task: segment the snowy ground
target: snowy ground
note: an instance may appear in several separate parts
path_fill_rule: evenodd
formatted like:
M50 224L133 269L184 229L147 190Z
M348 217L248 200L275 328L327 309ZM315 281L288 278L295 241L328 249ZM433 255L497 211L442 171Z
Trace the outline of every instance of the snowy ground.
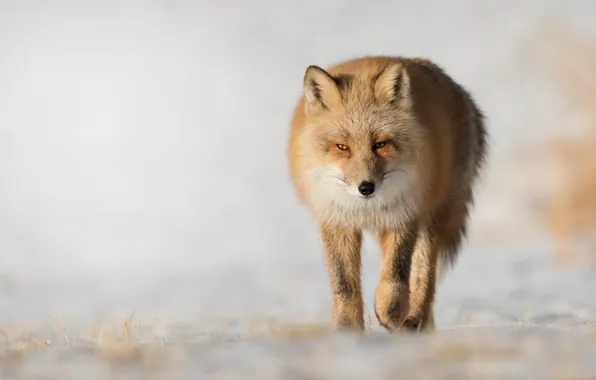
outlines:
M557 132L551 120L566 109L551 87L518 59L525 44L545 21L554 20L596 39L593 17L596 6L589 1L453 1L403 2L309 1L286 3L269 1L235 2L148 1L46 2L0 0L0 324L7 343L0 350L0 376L7 377L78 379L141 376L146 371L169 378L409 378L589 378L596 375L593 359L596 352L596 276L591 268L556 267L551 242L541 234L542 225L533 216L527 193L540 189L537 172L512 159L510 154ZM287 178L285 152L288 123L307 64L323 65L361 54L423 55L435 60L474 93L490 119L491 156L473 218L470 240L458 264L440 286L436 308L439 332L432 337L388 336L373 322L371 335L356 337L328 333L330 297L315 224L296 201ZM364 261L365 295L369 311L380 261L377 246L367 243ZM125 319L134 312L128 335L133 348L112 345L115 328L121 341Z
M241 288L221 297L223 304L229 304L228 315L209 315L222 304L212 299L201 299L201 281L191 279L165 284L148 297L134 296L136 306L146 306L132 317L129 330L125 329L126 314L101 319L68 316L42 324L16 322L7 328L12 353L4 353L2 376L17 375L21 378L99 379L119 375L112 378L165 378L266 379L280 378L295 379L429 378L518 379L586 379L596 376L596 304L594 296L596 277L588 270L554 268L544 246L535 245L479 254L468 252L440 288L437 305L438 332L432 336L388 335L373 321L372 329L363 336L333 333L329 330L328 300L323 268L305 266L275 277L276 286L258 287L258 280L248 275ZM61 295L70 305L43 296L39 288L15 295L1 307L27 301L28 315L41 315L48 310L64 311L89 308L92 301L70 287ZM364 277L367 301L371 302L377 266L376 260L366 260ZM113 293L94 307L105 310L120 297ZM290 283L305 284L299 288L286 287ZM127 345L124 331L128 331L131 345ZM228 280L213 276L208 282ZM26 348L22 357L17 353L19 348ZM156 317L145 310L158 311Z

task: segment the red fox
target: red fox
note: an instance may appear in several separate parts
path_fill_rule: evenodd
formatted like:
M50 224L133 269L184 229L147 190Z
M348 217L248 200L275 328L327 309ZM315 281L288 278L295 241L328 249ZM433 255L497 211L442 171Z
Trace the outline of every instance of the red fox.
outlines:
M364 330L363 302L361 291L361 243L363 230L370 231L378 240L382 248L382 268L375 293L374 308L379 324L389 331L435 331L433 307L439 271L455 263L467 229L469 211L474 202L473 189L486 158L487 138L483 113L468 92L433 62L420 58L373 56L345 61L326 70L313 65L306 69L303 82L303 92L292 117L288 151L291 178L299 197L320 223L326 263L333 296L332 317L333 326L342 329Z

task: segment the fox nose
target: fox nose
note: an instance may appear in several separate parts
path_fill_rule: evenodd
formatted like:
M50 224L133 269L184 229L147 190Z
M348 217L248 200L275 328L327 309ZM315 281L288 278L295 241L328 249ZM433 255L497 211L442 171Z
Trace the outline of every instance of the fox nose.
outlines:
M375 184L371 182L364 181L363 180L358 187L358 191L364 196L368 196L374 193L375 189Z

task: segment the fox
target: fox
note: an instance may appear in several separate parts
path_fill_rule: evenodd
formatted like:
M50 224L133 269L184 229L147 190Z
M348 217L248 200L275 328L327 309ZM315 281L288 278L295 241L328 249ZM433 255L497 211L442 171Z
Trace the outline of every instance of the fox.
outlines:
M364 232L370 232L381 247L381 268L374 296L374 311L379 324L390 333L401 331L420 332L435 332L434 304L436 288L445 271L455 264L468 231L469 215L474 203L474 191L486 160L488 135L483 112L470 93L434 62L427 58L398 56L364 56L337 63L326 69L313 65L307 66L303 79L302 92L293 111L287 151L291 181L298 197L318 222L332 296L332 325L337 329L364 330L364 305L361 289L361 249Z

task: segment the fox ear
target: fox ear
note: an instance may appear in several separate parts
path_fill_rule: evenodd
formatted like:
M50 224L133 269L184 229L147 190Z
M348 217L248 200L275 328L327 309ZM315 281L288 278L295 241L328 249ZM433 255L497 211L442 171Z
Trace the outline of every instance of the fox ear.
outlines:
M374 86L374 91L377 101L381 103L392 103L397 105L401 108L410 108L412 104L410 89L410 79L405 66L402 62L395 62L388 65L380 74L376 80Z
M305 73L304 80L305 110L307 115L313 115L328 109L338 108L342 103L340 91L334 79L324 70L317 66L312 65L307 68Z

